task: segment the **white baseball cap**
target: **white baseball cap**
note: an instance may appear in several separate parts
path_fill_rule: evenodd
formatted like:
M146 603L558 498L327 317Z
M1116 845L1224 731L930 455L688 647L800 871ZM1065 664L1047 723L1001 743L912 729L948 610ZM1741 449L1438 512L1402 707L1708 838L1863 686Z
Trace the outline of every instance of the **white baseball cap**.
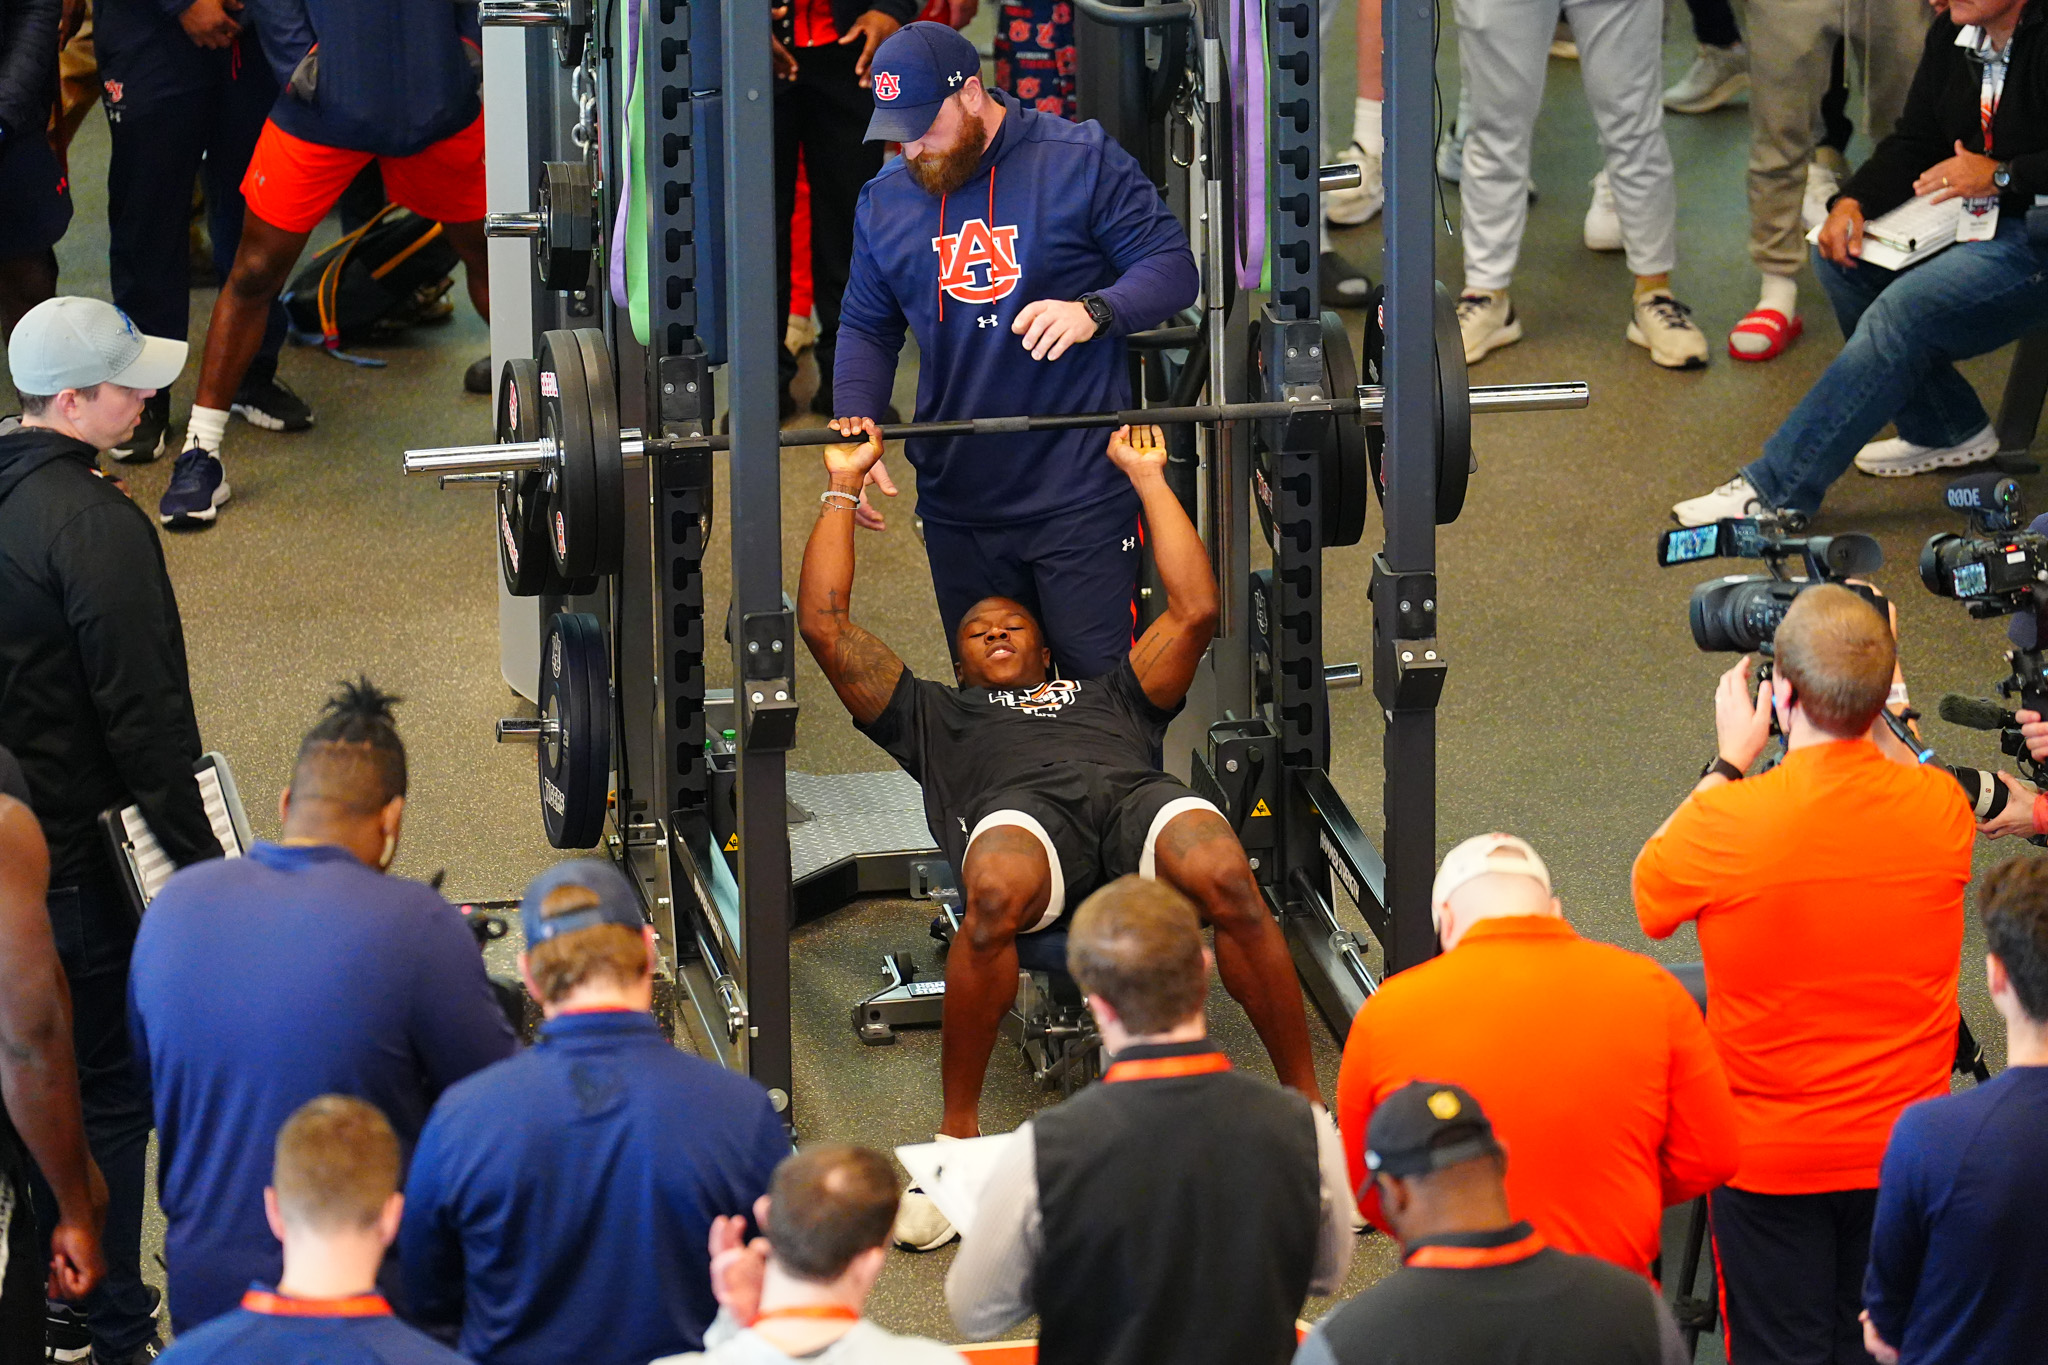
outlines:
M123 311L98 299L71 296L48 299L28 311L18 322L8 344L9 367L18 392L50 397L66 389L79 389L106 382L140 390L164 389L182 371L189 351L187 342L143 335Z
M1551 890L1550 876L1546 865L1530 844L1517 836L1496 832L1473 837L1459 844L1445 858L1435 878L1432 889L1432 908L1444 906L1457 891L1471 881L1492 874L1523 875L1536 880L1547 893Z

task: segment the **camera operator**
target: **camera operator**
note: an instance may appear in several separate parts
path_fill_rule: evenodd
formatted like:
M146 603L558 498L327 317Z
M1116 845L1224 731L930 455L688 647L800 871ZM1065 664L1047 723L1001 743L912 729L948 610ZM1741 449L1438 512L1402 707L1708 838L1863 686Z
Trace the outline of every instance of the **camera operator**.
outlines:
M1660 940L1695 920L1708 984L1708 1026L1734 1094L1742 1155L1736 1175L1709 1202L1733 1363L1834 1358L1836 1343L1861 1336L1855 1316L1869 1245L1881 1157L1893 1122L1905 1105L1946 1093L1956 1045L1958 967L1974 828L1959 786L1945 771L1890 759L1872 738L1894 680L1896 648L1885 618L1848 588L1821 584L1798 594L1775 634L1776 674L1752 702L1746 690L1747 656L1722 676L1716 698L1717 753L1696 788L1647 843L1633 870L1640 926ZM1773 714L1786 737L1786 756L1771 772L1745 777L1767 742Z

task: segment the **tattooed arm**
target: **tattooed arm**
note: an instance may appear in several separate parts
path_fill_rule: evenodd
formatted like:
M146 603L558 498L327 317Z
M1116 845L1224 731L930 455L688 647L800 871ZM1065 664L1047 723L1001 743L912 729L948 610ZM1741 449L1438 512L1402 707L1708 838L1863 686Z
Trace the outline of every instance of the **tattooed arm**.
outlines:
M1167 454L1159 427L1120 428L1110 439L1108 457L1125 472L1140 495L1154 560L1167 596L1167 608L1136 643L1130 654L1131 665L1149 701L1167 709L1183 700L1201 658L1213 636L1217 615L1217 592L1206 549L1182 505L1163 477Z
M853 504L859 499L867 471L882 456L882 442L871 419L841 418L831 424L844 435L867 433L866 443L824 447L830 492L847 495L825 500L806 547L801 570L797 608L801 633L814 658L855 720L867 725L884 711L905 669L901 661L884 643L849 619L855 564Z

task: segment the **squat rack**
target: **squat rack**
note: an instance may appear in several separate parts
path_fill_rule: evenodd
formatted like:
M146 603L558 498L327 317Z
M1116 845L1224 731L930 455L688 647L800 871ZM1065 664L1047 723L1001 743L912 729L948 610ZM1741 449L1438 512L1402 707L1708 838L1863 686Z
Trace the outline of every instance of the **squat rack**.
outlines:
M601 842L639 886L694 1030L722 1062L759 1078L791 1121L789 936L794 921L787 756L796 725L795 620L783 592L773 276L736 245L772 239L770 31L751 0L481 0L492 147L520 145L536 207L493 186L493 237L538 239L532 261L518 248L496 298L498 355L561 355L569 327L597 327L597 353L584 343L588 412L571 412L555 392L548 417L616 465L625 507L621 547L596 581L554 580L540 598L540 619L508 609L508 658L560 613L592 612L608 631L610 706L597 771L612 779ZM1373 560L1373 692L1385 715L1384 856L1330 782L1329 686L1362 681L1363 669L1326 666L1320 637L1323 560L1334 505L1367 498L1364 474L1332 461L1334 410L1365 408L1368 388L1346 393L1349 341L1327 325L1318 291L1320 191L1350 168L1322 168L1316 0L1173 0L1077 0L1083 106L1138 156L1199 241L1205 282L1201 325L1160 329L1133 349L1186 352L1183 364L1142 367L1146 397L1286 405L1175 437L1220 583L1222 624L1189 709L1198 714L1188 775L1236 824L1311 995L1338 1036L1376 982L1359 929L1380 942L1390 972L1436 951L1427 900L1435 853L1435 710L1447 667L1436 633L1435 527L1462 502L1471 400L1448 303L1434 277L1434 0L1392 0L1385 10L1388 92L1385 304L1367 328L1366 374L1379 417L1371 479L1382 496L1386 544ZM713 504L712 439L712 433L714 369L727 369L732 599L725 621L736 685L730 700L706 692L703 558ZM535 467L534 446L410 453L407 471L509 484ZM929 845L923 836L834 884L847 895L894 888L931 873L904 856ZM1497 389L1497 410L1584 406L1583 384ZM506 728L541 738L543 755L593 733L578 717L552 715ZM1252 572L1252 512L1270 544L1271 569ZM1166 109L1189 131L1181 156Z

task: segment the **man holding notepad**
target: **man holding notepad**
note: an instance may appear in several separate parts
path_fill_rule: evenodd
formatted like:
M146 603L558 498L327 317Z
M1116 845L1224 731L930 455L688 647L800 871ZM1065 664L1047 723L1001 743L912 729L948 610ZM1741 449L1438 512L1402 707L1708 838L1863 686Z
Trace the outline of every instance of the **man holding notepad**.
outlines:
M2048 223L2030 236L2028 218L2048 219L2048 0L1957 0L1932 25L1901 120L1834 200L1816 241L1816 267L1847 337L1843 350L1752 462L1726 484L1671 509L1682 526L1753 515L1767 507L1811 517L1834 480L1852 464L1868 475L1896 477L1980 463L1996 455L1999 442L1981 403L1953 363L2003 346L2048 320ZM1911 265L1922 244L1891 243L1905 269L1890 269L1867 258L1876 220L1916 200L1936 208L1957 203L1953 244ZM1888 422L1897 425L1893 439L1874 440Z

